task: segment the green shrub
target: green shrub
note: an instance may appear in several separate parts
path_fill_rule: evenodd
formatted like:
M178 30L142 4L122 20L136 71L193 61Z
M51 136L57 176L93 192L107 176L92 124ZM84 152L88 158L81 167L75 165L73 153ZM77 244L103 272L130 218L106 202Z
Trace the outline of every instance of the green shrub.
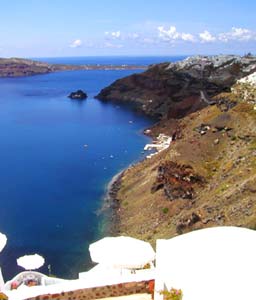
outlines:
M165 215L166 214L169 212L169 208L166 207L162 209L162 211Z
M182 300L183 296L182 290L181 289L177 289L173 288L172 289L168 291L169 290L164 290L159 293L162 295L163 295L165 300Z

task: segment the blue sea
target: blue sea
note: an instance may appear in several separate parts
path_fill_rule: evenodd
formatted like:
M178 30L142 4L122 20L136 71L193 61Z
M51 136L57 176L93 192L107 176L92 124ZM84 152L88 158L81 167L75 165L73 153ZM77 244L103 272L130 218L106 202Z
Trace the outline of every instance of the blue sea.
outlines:
M46 263L39 271L47 274L49 264L54 275L64 278L77 278L78 273L86 270L92 266L88 250L89 244L103 235L102 221L105 216L100 212L104 202L104 196L108 183L114 175L131 164L143 158L142 151L148 140L142 133L145 128L153 124L154 120L138 114L129 109L109 103L103 103L93 98L99 91L117 79L143 70L93 70L89 71L70 71L19 78L0 78L0 126L1 130L0 141L0 231L8 236L7 245L0 254L0 263L5 280L10 279L23 269L16 265L16 258L26 254L40 253L45 259ZM135 64L146 65L166 61L175 61L184 57L81 57L77 58L45 58L40 60L52 63L87 64ZM67 95L78 88L87 91L88 99L84 101L70 100Z
M55 64L55 63L60 64L65 64L82 65L86 64L93 65L121 65L125 64L128 65L132 65L147 66L153 64L166 62L182 60L188 56L89 56L87 57L75 57L41 58L31 58L33 59Z

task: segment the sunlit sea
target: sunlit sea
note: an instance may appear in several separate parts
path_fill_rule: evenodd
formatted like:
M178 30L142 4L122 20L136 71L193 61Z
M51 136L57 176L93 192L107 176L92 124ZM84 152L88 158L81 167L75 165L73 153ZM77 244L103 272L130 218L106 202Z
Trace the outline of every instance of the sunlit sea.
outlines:
M23 270L15 264L17 258L25 254L38 253L45 258L45 265L39 270L47 275L50 264L53 275L64 278L77 278L78 273L86 270L92 266L88 250L89 244L103 235L102 220L104 216L100 213L108 183L114 175L131 164L143 158L142 150L149 139L142 134L144 128L153 124L154 120L138 114L129 109L111 103L105 104L93 98L101 89L120 78L143 70L92 70L90 71L70 71L20 78L5 78L0 79L0 190L0 231L8 236L7 245L0 254L0 264L5 281ZM72 58L40 58L40 60L52 63L83 64L130 64L145 65L167 61L176 61L184 57L74 57ZM84 101L71 100L66 96L71 92L81 88L88 93L88 98Z

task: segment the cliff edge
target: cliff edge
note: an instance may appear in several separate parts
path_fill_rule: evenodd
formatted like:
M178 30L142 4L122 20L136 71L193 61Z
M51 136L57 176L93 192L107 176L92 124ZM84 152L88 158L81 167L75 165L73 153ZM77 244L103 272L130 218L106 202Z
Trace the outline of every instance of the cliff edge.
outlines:
M186 112L185 116L174 119L165 117L150 130L153 136L164 134L173 138L169 147L158 153L127 169L118 180L118 187L113 196L116 209L116 225L113 229L118 234L129 235L149 241L154 244L155 240L159 238L169 238L193 230L206 227L229 225L240 226L256 229L256 93L256 72L241 80L234 79L243 77L242 74L251 73L255 67L254 58L247 64L242 64L243 68L236 71L235 75L230 74L230 68L232 64L227 64L225 69L221 61L222 71L215 79L212 72L206 80L211 88L203 91L212 96L209 104L199 110L190 113ZM166 63L164 74L171 68L186 65L192 58L184 62L173 64L168 69ZM163 68L162 64L153 68ZM189 82L187 86L193 86Z
M131 104L135 109L143 112L148 115L161 119L165 117L170 118L181 118L188 114L199 110L208 105L208 98L216 95L224 91L229 91L231 86L239 79L255 71L256 71L256 57L251 55L242 57L231 55L224 56L220 55L211 57L201 56L190 57L182 61L174 63L167 62L160 64L152 65L144 72L139 74L135 74L118 80L104 89L95 97L104 101L116 101ZM201 90L204 94L203 100Z

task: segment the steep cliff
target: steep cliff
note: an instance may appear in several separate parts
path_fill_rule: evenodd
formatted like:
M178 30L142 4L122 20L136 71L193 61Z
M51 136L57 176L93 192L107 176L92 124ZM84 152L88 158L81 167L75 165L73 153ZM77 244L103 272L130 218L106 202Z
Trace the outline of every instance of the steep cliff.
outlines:
M228 225L242 226L256 229L256 106L256 73L231 85L238 73L233 78L228 71L225 77L221 72L216 79L208 75L208 81L213 80L219 88L222 84L224 92L206 91L216 95L211 98L212 104L178 119L164 118L150 130L153 136L163 133L174 138L168 148L126 170L119 179L112 196L116 215L116 224L112 229L119 234L129 235L144 239L154 243L157 238L167 238L193 230L206 227ZM250 73L256 65L249 63L243 73ZM219 76L224 79L217 84ZM230 91L225 91L228 86ZM222 71L226 72L223 66Z
M224 91L229 91L231 87L237 79L241 78L255 71L256 69L256 57L248 56L243 57L230 55L231 56L211 56L213 57L197 56L188 58L183 61L174 63L164 63L150 66L145 72L138 74L134 74L116 81L108 87L105 88L95 97L101 100L108 101L118 101L131 104L134 108L152 116L160 118L166 117L171 118L180 118L192 112L199 110L208 105L210 100L208 98L216 95Z
M114 202L118 208L117 213L118 233L135 236L154 243L157 238L169 238L178 234L205 227L227 225L241 226L256 229L256 106L256 99L245 101L240 98L241 89L239 85L239 91L235 90L231 93L226 93L219 96L230 101L236 100L237 104L228 110L223 111L221 106L214 105L207 107L184 118L176 121L176 126L180 131L178 138L172 142L169 148L141 162L125 171L119 183L119 189L115 196ZM172 135L174 130L173 122L165 121L165 127L157 127L161 132L163 128L167 134Z

